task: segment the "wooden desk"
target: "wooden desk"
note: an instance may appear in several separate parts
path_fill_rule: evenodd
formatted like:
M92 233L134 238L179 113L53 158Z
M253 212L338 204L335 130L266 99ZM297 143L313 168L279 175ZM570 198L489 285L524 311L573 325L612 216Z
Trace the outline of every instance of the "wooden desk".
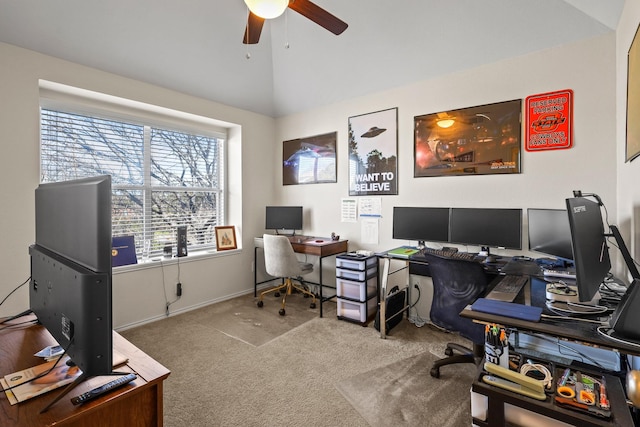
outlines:
M82 405L74 406L69 399L93 388L90 379L81 383L42 414L38 413L57 396L64 388L58 389L15 405L10 405L3 390L0 399L0 425L4 427L20 426L24 427L61 426L68 427L163 426L163 382L171 372L147 355L114 331L113 336L114 349L128 358L128 362L115 368L119 372L134 372L139 376L135 381ZM14 329L5 329L0 332L0 375L5 375L43 363L43 359L32 356L40 349L57 343L44 327L36 325ZM105 379L104 383L115 377L100 377Z
M288 236L294 250L297 253L312 255L319 257L319 283L313 283L319 286L320 313L320 317L323 317L323 302L336 296L335 294L325 297L323 295L323 287L331 287L335 289L335 285L333 286L325 285L322 278L323 272L322 264L323 258L347 252L348 248L348 240L334 240L324 237L298 236ZM257 254L258 248L264 248L262 237L256 237L254 240L254 297L257 297L257 285L272 281L273 279L266 280L261 282L257 282Z

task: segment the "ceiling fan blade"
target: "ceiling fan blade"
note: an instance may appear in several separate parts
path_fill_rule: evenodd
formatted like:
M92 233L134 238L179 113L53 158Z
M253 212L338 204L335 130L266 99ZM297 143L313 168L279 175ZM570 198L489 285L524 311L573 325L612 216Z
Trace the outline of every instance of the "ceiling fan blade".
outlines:
M256 15L249 11L249 15L247 20L247 24L244 35L243 40L243 44L257 44L259 41L261 33L264 23L265 19L260 17Z
M341 34L349 25L312 2L308 0L291 0L288 7L299 13L319 25L336 35Z

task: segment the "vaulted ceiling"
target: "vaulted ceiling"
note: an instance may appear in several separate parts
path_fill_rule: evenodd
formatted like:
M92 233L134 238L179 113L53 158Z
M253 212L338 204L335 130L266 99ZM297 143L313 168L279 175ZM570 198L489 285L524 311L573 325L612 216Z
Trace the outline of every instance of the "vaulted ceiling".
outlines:
M313 0L317 4L349 24L344 34L336 36L290 9L283 16L266 22L258 45L242 44L247 12L244 0L68 0L54 1L32 0L0 0L0 41L95 68L240 108L275 117L287 115L350 98L399 86L615 31L625 0Z

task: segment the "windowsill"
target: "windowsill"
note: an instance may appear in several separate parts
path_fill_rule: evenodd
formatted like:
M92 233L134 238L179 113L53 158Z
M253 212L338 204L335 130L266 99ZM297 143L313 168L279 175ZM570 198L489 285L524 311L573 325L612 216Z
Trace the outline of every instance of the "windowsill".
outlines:
M152 257L147 260L139 260L137 264L135 264L113 267L112 275L152 268L165 267L163 266L199 261L224 256L232 255L240 253L243 249L239 248L238 249L219 251L215 250L215 249L193 252L184 257L165 258L162 256L156 256Z

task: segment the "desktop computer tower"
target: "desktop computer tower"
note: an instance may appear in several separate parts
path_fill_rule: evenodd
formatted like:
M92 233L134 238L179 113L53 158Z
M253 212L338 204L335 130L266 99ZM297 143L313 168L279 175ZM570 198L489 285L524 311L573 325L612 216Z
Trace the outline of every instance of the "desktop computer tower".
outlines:
M187 226L178 226L177 229L177 256L182 257L187 256Z

